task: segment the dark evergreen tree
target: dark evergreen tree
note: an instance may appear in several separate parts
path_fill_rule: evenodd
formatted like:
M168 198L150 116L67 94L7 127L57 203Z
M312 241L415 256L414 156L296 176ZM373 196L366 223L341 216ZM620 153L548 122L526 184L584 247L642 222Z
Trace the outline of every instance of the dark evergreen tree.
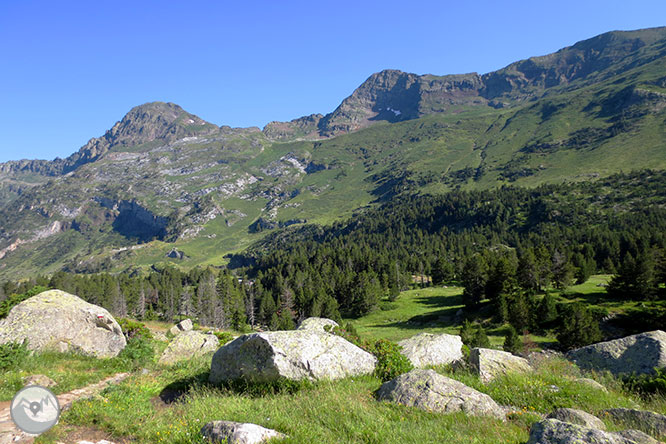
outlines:
M516 330L513 326L508 326L507 332L505 336L505 340L503 346L504 351L511 352L509 353L518 354L522 349L523 345L519 335Z
M463 269L461 278L464 289L462 298L466 308L471 309L476 309L480 304L485 295L485 289L487 281L487 264L483 256L477 254L472 256L466 261Z
M573 304L562 304L558 307L561 311L558 321L557 336L558 341L565 350L576 348L598 342L602 339L599 323L593 313L581 303Z

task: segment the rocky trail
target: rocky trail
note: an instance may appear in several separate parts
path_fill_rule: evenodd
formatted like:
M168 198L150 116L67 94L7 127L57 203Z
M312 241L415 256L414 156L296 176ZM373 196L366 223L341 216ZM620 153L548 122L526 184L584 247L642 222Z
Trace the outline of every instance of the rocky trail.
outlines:
M62 412L70 408L73 402L82 399L90 398L98 394L108 386L120 383L128 377L130 373L118 373L101 381L57 396L58 401ZM0 444L19 443L32 443L34 440L34 435L27 434L18 429L13 422L11 418L10 407L11 402L0 403Z

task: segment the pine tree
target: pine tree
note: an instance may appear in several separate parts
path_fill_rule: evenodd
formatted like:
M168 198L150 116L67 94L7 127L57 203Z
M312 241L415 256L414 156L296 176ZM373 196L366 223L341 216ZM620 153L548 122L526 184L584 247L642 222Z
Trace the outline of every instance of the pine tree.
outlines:
M537 316L538 324L543 328L550 328L557 319L558 315L556 303L554 297L547 291L544 296L540 302L537 311Z
M558 320L557 338L562 347L567 350L584 346L600 341L602 337L598 321L589 309L580 303L561 305L562 312Z
M471 347L473 342L474 336L474 331L470 322L466 319L465 319L460 329L459 334L463 343L469 347Z
M485 288L487 280L487 264L485 260L482 256L477 254L469 258L465 263L461 277L464 289L462 298L466 308L474 309L478 307L485 294Z
M514 327L510 325L507 330L507 332L505 336L505 340L503 346L503 350L514 354L518 354L521 350L523 346L522 342L519 335Z
M474 334L471 347L474 348L487 348L490 346L490 342L485 330L481 324L478 324L477 328Z

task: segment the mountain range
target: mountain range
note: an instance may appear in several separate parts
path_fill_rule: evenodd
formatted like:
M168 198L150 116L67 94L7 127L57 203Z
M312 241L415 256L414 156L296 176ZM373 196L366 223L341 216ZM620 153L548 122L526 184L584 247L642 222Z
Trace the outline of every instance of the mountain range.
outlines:
M172 103L152 102L133 108L105 134L90 141L66 159L13 161L0 164L0 278L66 270L88 272L145 268L161 262L172 262L184 267L225 264L229 253L240 251L272 231L304 223L328 224L404 193L439 193L458 188L486 189L504 185L538 186L543 183L591 180L621 171L666 168L666 27L606 33L544 56L519 61L495 72L436 76L385 70L372 75L328 115L314 114L286 122L271 122L262 129L221 127L203 120Z

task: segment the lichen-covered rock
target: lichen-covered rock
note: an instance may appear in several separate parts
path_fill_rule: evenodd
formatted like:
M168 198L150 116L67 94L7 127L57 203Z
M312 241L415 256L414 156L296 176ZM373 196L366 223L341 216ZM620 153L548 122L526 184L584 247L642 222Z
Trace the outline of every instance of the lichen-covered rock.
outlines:
M28 348L32 350L42 350L73 351L97 357L114 357L125 347L126 341L120 326L106 309L86 302L78 297L59 290L49 290L32 297L13 307L7 317L0 321L0 343L28 341Z
M37 385L44 387L52 387L58 384L53 380L47 376L40 374L32 375L23 378L24 386Z
M606 428L604 423L599 418L584 411L570 408L558 408L546 417L550 419L556 419L560 421L600 430L605 430Z
M659 414L654 412L622 408L614 408L603 411L603 414L607 415L615 422L625 427L642 431L658 437L666 437L666 415Z
M575 378L575 381L579 383L598 390L604 392L608 392L608 391L605 386L604 386L600 383L594 380L589 378L579 377L580 378Z
M191 331L193 328L193 324L191 320L190 319L186 319L179 322L179 323L175 325L169 330L171 334L175 336L176 335L180 334L182 332Z
M311 330L313 329L322 331L326 331L326 327L334 328L339 326L339 324L331 319L315 317L311 317L302 321L297 330Z
M373 373L377 358L339 336L322 331L309 329L303 330L282 331L255 333L241 336L221 347L213 356L209 381L215 383L231 380L242 379L252 381L273 381L283 378L295 380L337 379L352 376Z
M632 431L618 432L608 432L560 421L556 419L546 419L533 424L530 431L530 436L527 444L660 444L656 440L639 432Z
M201 430L201 434L207 439L213 443L240 444L259 444L264 443L271 439L283 439L288 436L274 430L265 428L255 424L247 423L241 423L229 421L214 421L206 424Z
M455 363L463 358L462 347L463 343L460 337L456 335L442 334L421 333L397 343L402 347L401 353L408 358L415 368L423 368L427 366L443 365Z
M607 370L614 374L627 374L631 373L646 374L653 373L655 368L666 367L666 332L659 330L628 336L623 338L599 343L573 350L566 354L568 358L576 363L580 368L601 371Z
M201 333L197 331L184 331L175 337L169 344L158 361L163 364L172 364L184 360L190 359L196 356L201 356L207 353L216 351L219 346L219 339L214 335Z
M470 364L472 368L480 378L482 382L487 383L499 376L509 373L523 373L530 372L532 369L527 360L504 351L481 348L473 348L470 354Z
M383 384L377 393L379 399L434 412L449 413L461 411L467 414L477 416L489 416L501 419L505 419L505 411L489 396L479 392L457 381L439 374L432 370L415 369Z

